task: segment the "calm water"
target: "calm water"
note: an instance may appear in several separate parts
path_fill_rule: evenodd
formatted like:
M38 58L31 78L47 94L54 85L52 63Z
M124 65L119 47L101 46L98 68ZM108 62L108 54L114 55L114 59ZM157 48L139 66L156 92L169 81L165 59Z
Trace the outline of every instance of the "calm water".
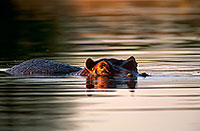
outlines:
M140 77L136 80L132 80L124 78L105 80L98 80L94 89L86 89L86 77L75 76L49 77L20 77L10 76L0 72L0 130L5 131L72 131L100 131L104 130L127 131L196 131L200 131L200 16L200 3L198 0L142 1L120 0L116 1L78 0L72 1L62 0L55 2L47 2L44 7L43 2L35 1L29 3L17 1L15 3L3 2L8 8L2 18L1 25L3 28L1 31L0 70L4 70L25 60L33 58L43 58L76 66L83 67L85 59L89 57L94 59L105 58L111 58L125 59L132 55L134 56L139 64L139 72L146 72L153 76L145 78ZM101 84L107 85L103 88L99 88Z

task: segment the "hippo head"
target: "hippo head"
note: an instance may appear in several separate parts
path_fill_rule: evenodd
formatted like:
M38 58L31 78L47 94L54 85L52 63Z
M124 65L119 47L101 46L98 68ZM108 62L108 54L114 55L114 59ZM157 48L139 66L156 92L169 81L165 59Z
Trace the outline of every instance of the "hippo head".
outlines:
M100 61L97 63L96 63L90 58L89 57L86 61L86 69L91 73L88 75L97 76L108 76L113 74L114 72L114 71L111 64L107 61L105 60Z
M87 59L85 65L85 69L87 70L87 74L86 72L85 75L92 76L110 76L108 77L117 76L136 76L138 72L137 69L137 64L134 57L132 56L127 59L128 60L124 60L110 59L102 59L95 61L90 58Z

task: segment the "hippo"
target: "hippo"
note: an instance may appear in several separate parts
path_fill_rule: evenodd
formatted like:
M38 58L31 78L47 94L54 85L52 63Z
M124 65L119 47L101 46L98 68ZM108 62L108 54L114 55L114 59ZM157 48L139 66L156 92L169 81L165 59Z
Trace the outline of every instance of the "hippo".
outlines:
M77 71L81 70L81 68L73 66L70 66L70 65L57 62L47 60L43 59L30 59L32 60L28 60L18 65L13 66L13 67L6 70L5 72L11 75L20 76L57 76L69 74L73 72L77 72Z
M18 75L25 76L57 76L73 74L81 76L87 76L91 77L106 76L110 78L113 77L136 77L141 76L145 77L149 75L145 73L140 74L138 73L137 64L138 64L133 56L132 56L125 60L121 60L112 58L104 59L100 59L95 61L91 58L88 58L85 63L85 67L82 69L83 68L73 66L66 64L56 62L43 59L34 59L28 60L18 65L13 66L13 67L6 70L5 72L11 75L20 76Z

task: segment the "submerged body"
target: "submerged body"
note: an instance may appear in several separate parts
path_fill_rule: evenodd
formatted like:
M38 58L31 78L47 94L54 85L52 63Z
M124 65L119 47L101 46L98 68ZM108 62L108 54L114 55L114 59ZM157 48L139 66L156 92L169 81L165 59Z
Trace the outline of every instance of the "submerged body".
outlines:
M28 60L5 71L8 73L12 75L29 75L44 76L44 75L48 76L52 75L56 76L60 75L75 74L82 76L96 77L97 76L106 76L111 77L115 76L120 77L125 77L127 76L132 77L136 77L140 75L145 76L147 76L147 74L139 74L137 68L137 64L134 57L132 56L126 60L120 60L111 58L109 59L99 59L101 60L94 61L90 58L87 59L85 64L85 68L82 69L78 67L72 66L65 64L51 61L42 59L34 59Z

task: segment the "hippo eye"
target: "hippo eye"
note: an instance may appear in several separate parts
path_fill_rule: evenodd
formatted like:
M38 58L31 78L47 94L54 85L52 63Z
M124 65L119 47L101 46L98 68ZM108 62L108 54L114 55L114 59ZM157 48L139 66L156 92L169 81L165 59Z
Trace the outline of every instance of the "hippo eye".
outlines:
M102 65L101 64L100 69L103 69L105 67Z
M133 74L129 73L126 75L129 77L133 77Z
M100 69L102 69L107 65L103 63L102 65L101 63Z

